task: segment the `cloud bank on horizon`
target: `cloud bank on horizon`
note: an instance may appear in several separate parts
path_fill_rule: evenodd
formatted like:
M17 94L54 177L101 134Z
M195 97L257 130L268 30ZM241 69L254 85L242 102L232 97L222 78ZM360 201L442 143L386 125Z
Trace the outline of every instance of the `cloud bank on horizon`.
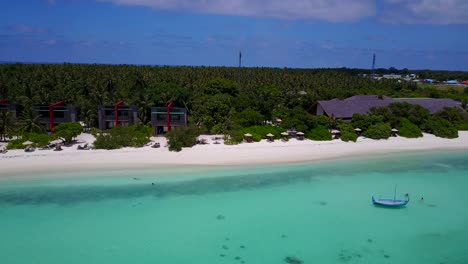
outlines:
M100 2L110 2L118 5L139 6L149 7L158 10L180 11L207 14L259 17L269 17L282 19L303 20L314 20L336 22L356 21L370 17L378 17L380 22L396 24L468 24L468 0L384 0L380 1L374 0L251 0L96 0Z

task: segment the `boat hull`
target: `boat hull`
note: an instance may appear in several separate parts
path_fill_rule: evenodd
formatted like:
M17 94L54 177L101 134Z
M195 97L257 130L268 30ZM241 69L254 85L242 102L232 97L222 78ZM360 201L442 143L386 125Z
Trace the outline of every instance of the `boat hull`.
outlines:
M372 196L372 201L374 205L376 205L388 207L402 207L407 205L409 201L407 200L402 200L384 199L376 199L373 197Z

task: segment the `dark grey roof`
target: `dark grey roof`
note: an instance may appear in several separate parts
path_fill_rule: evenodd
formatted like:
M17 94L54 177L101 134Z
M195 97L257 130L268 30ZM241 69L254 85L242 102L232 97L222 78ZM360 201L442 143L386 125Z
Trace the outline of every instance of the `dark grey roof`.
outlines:
M432 114L436 112L441 110L446 107L460 107L460 103L452 99L445 99L423 98L394 98L396 99L392 99L396 102L406 102L412 104L416 104L421 106L429 110Z
M386 106L393 102L390 98L379 99L376 96L372 99L361 99L355 98L351 100L341 100L319 101L318 103L319 105L329 117L333 115L337 118L351 118L353 114L357 113L362 114L368 113L369 109L373 107L379 107Z
M432 113L434 113L446 107L460 107L460 105L457 101L450 99L417 98L399 98L393 99L389 97L385 96L380 99L376 95L354 96L344 100L340 100L318 101L318 107L321 107L327 116L334 116L341 119L351 118L353 114L357 113L362 114L366 114L373 107L383 107L395 102L405 102L419 105L427 109Z
M379 96L377 95L358 95L343 99L347 101L356 100L362 101L367 100L378 100L379 98ZM381 96L381 99L391 99L390 97L386 96Z

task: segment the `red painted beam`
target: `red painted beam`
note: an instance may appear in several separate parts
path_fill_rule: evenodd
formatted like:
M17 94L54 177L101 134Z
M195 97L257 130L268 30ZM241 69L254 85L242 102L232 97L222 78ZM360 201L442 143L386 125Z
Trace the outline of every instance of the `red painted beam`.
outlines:
M171 127L170 112L171 107L172 109L173 103L171 102L170 101L167 107L167 116L166 118L168 131L170 134L171 130Z
M115 116L115 127L118 127L119 117L118 110L119 106L123 105L125 103L122 101L117 102L114 106Z
M53 104L49 105L49 110L50 132L53 133L54 126L54 122L53 109L55 106L64 106L64 101L60 101Z

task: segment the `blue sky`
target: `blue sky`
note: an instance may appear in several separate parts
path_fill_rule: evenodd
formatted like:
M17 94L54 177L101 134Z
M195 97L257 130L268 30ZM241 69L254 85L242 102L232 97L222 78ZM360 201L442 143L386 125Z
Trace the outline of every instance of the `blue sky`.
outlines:
M464 0L6 0L0 2L0 61L31 62L51 62L171 65L202 65L233 66L237 64L238 52L242 50L244 66L313 68L322 67L348 67L371 68L373 52L377 55L376 67L389 68L468 70L468 1Z

